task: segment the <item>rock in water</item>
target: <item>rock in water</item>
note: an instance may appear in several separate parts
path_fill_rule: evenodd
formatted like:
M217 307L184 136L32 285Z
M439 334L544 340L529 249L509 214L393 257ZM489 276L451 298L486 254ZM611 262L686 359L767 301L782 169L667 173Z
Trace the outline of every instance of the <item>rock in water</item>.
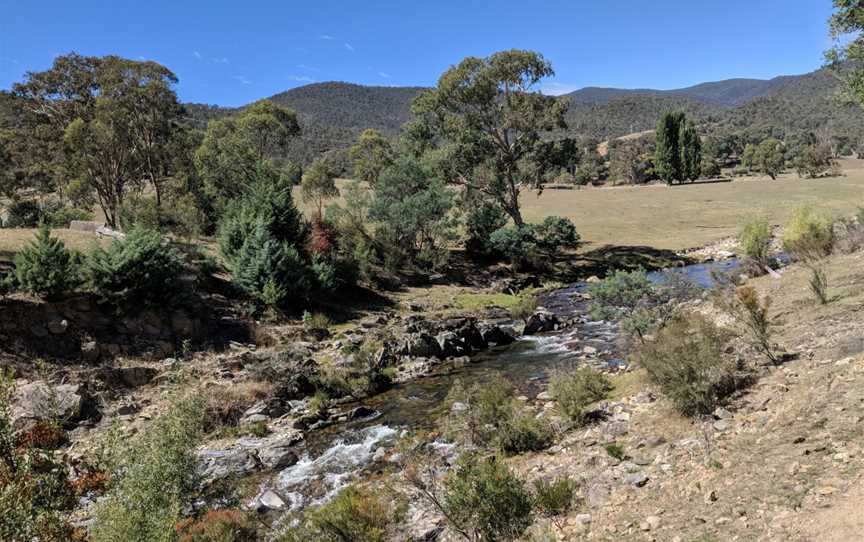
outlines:
M545 309L540 309L530 316L524 328L523 334L528 335L543 332L552 331L556 329L560 322L555 314Z

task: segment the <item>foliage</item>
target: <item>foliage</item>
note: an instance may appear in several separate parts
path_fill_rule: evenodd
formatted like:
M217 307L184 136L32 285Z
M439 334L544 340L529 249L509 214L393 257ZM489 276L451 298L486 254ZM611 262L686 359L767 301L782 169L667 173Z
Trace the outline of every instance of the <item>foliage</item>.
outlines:
M532 523L533 515L532 497L522 481L515 476L502 461L495 458L485 458L464 454L459 460L455 468L447 476L445 482L445 492L439 504L444 516L453 530L467 540L477 542L490 542L514 540L521 536Z
M605 445L604 449L609 456L622 462L625 459L626 455L623 448L619 445L613 442Z
M112 241L107 248L95 247L85 261L84 272L89 288L97 295L114 303L130 306L171 302L179 291L179 278L183 268L181 257L173 248L167 246L158 232L141 228L130 230L125 239Z
M291 167L280 168L274 158L286 151L292 139L299 135L300 129L295 112L267 100L261 100L244 108L234 116L210 122L203 140L194 157L196 168L203 182L205 192L217 210L224 210L230 201L246 193L259 180L262 163L267 163L267 167L286 184L291 184Z
M467 203L469 207L465 221L467 236L465 247L469 254L484 256L490 256L493 252L489 245L489 239L492 233L506 225L507 221L507 215L499 206L480 198L476 198L480 201L471 201Z
M52 182L59 193L63 193L64 179L71 179L82 193L95 196L110 226L118 226L118 211L129 191L140 188L144 182L152 185L158 195L161 185L172 173L171 140L182 130L178 124L181 108L173 88L178 79L170 70L152 61L134 61L115 56L87 57L73 53L56 57L51 68L42 72L28 72L25 82L14 85L14 93L27 104L28 139L41 153L39 160L55 162Z
M793 211L783 231L782 241L784 249L794 258L800 260L811 260L820 258L827 255L831 252L834 243L833 220L827 213L817 211L810 206L802 206Z
M75 498L68 477L68 468L56 460L52 449L58 438L16 438L11 425L11 403L13 388L11 376L0 370L0 539L12 542L29 542L36 540L43 542L64 542L70 539L71 529L64 519L64 514L74 506ZM59 429L52 424L52 429Z
M62 240L51 236L51 231L47 226L43 226L38 231L36 239L15 256L15 271L17 283L21 289L47 299L54 299L72 291L80 284L80 260L79 256L68 250Z
M394 270L405 262L418 263L426 268L437 268L445 262L447 257L446 243L455 237L456 222L452 215L455 196L452 190L448 189L441 180L433 176L420 162L409 156L401 156L396 158L392 165L383 170L373 186L373 197L369 209L369 216L376 224L375 241L388 267Z
M319 372L317 386L320 391L332 397L350 396L359 398L383 391L391 385L393 374L386 365L386 357L379 355L380 344L369 341L358 347L347 347L342 351L346 356L341 362L322 366Z
M771 246L772 236L771 227L766 218L762 217L754 217L745 224L739 235L739 242L746 256L751 259L763 268L768 268L770 261L769 255Z
M588 291L592 301L590 308L590 315L597 320L619 320L625 330L643 340L651 324L651 319L646 307L648 301L654 290L644 271L640 269L628 272L621 270L615 272L601 281L589 284Z
M539 514L553 520L559 528L563 527L557 518L568 513L573 507L579 483L567 476L550 480L541 478L536 480L534 484L534 507Z
M655 145L654 168L656 174L670 185L674 181L691 181L697 178L701 172L701 142L694 126L688 122L686 115L682 112L666 113L658 121L655 133Z
M738 317L743 323L750 334L756 346L766 357L772 363L777 363L778 359L771 344L771 338L772 332L769 311L771 304L771 299L767 296L761 301L755 289L749 286L743 286L736 289L734 298L738 309L736 313Z
M521 320L526 323L530 317L534 314L538 306L538 301L537 296L530 293L523 293L518 296L518 301L511 309L511 316L515 319Z
M475 445L492 446L506 453L519 453L544 449L552 443L553 435L547 422L537 418L515 399L512 386L500 375L496 375L490 381L476 384L466 389L459 382L452 388L448 396L448 403L460 403L464 408L452 411L448 429L454 435Z
M303 174L301 184L301 194L304 201L315 203L317 211L317 221L323 220L323 205L326 200L338 196L339 192L334 181L334 177L327 164L323 160L319 159L312 162Z
M308 230L293 202L290 185L286 184L272 167L265 163L259 163L255 182L242 197L231 202L228 206L219 227L219 248L228 268L232 273L235 283L254 298L272 305L277 305L288 299L296 299L308 293L310 288L309 264L305 249L308 236Z
M517 227L524 225L519 205L519 195L523 189L542 186L548 169L555 165L539 158L545 147L540 134L563 126L567 100L548 97L534 90L539 81L554 74L551 64L538 53L518 50L509 50L495 53L484 59L469 56L447 71L439 78L437 87L423 93L415 99L412 109L415 118L405 129L412 148L419 154L425 152L435 167L439 177L446 182L464 185L483 194L495 202L510 216Z
M554 256L563 249L574 249L579 246L580 238L573 223L570 219L556 216L547 216L540 224L535 227L536 243L539 249L551 257Z
M489 236L488 246L493 250L503 256L518 268L532 268L538 263L536 227L532 224L524 224L520 226L506 226L495 231Z
M311 540L319 542L383 542L390 540L405 516L405 507L401 501L395 501L382 493L356 486L348 486L328 503L308 510L298 525L291 528L279 538L279 542L303 542Z
M194 449L201 432L204 408L200 395L194 394L187 397L176 397L166 412L152 422L150 426L136 438L130 441L120 441L109 451L108 458L112 473L110 486L105 498L96 505L95 519L90 530L90 539L94 542L113 542L119 540L134 542L175 541L175 526L182 516L184 508L192 503L198 484Z
M190 239L204 232L207 227L207 218L204 213L199 207L194 195L189 193L182 194L178 191L171 191L163 194L161 203L154 198L140 195L134 195L126 199L119 211L119 218L120 224L124 230L140 228L157 231L163 233L171 233Z
M349 156L353 164L353 171L356 178L373 185L383 170L392 164L393 158L393 150L388 140L376 129L366 129L360 135L355 143L349 149Z
M619 179L629 184L641 184L646 182L654 176L654 142L648 138L643 137L632 140L615 139L609 143L609 168L613 179Z
M824 144L813 143L800 149L794 163L799 177L816 178L827 173L832 174L839 174L839 167L836 161L832 147L828 144Z
M710 414L720 403L741 385L741 381L736 373L734 364L726 359L723 354L729 335L707 319L697 314L678 315L652 339L641 345L635 356L636 360L646 371L651 381L656 384L682 414L689 416Z
M830 35L834 42L834 47L826 53L826 58L836 74L840 76L844 84L844 89L851 99L857 101L860 105L864 105L864 70L861 66L861 62L864 58L864 39L861 32L864 27L864 6L854 0L833 0L834 12L829 22Z
M581 367L574 370L567 371L562 369L554 371L549 377L549 390L557 404L557 408L565 415L578 424L584 424L586 420L585 410L589 405L605 398L612 389L612 384L604 375L588 367Z
M64 205L59 202L51 201L40 203L34 200L25 199L11 202L7 210L7 218L2 226L6 228L34 228L44 224L52 228L67 228L73 220L92 220L94 216L91 212Z
M816 262L812 262L807 265L810 272L810 277L808 281L808 286L820 304L827 304L829 300L827 292L828 285L827 276L824 266Z
M782 142L774 138L767 138L757 145L749 145L745 148L741 163L750 169L755 170L769 176L772 179L776 179L777 175L782 172L785 162L784 146Z
M241 511L230 509L223 510L210 510L198 519L187 519L177 523L176 530L180 542L245 542L256 539L257 530L253 521L247 514Z

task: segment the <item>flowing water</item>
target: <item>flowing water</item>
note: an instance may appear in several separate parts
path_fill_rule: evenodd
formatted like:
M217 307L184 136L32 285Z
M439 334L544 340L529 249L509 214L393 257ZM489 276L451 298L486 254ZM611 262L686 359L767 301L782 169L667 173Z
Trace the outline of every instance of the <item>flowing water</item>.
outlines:
M362 404L375 410L376 414L367 418L341 423L309 433L302 446L300 462L280 472L271 485L284 498L290 509L298 509L308 505L326 501L359 474L380 469L380 461L385 451L392 447L403 430L430 429L445 412L445 399L454 383L460 381L467 385L482 382L497 374L503 375L523 394L532 397L542 390L549 370L564 364L576 363L585 358L586 346L595 359L610 365L624 364L617 326L611 322L591 320L587 313L589 302L580 295L586 288L585 283L576 283L544 295L540 303L563 319L576 319L576 325L562 331L534 336L525 336L511 345L491 349L474 356L471 363L460 367L450 367L441 372L395 386L384 393L364 400ZM727 272L735 270L739 264L735 259L681 267L675 270L706 289L713 285L712 271ZM656 283L667 281L667 270L649 273L649 278Z

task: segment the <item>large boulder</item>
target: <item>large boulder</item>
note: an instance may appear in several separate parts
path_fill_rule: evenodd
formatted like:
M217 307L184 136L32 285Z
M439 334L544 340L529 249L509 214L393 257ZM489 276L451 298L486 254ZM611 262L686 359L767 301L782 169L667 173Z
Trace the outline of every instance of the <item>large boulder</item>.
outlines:
M473 351L471 345L462 337L453 331L444 331L437 336L437 341L439 345L441 356L445 358L470 355Z
M498 346L510 344L516 340L513 335L510 334L501 327L497 325L492 325L487 327L484 327L480 330L484 340L487 344L492 344Z
M556 330L560 323L559 320L555 314L547 310L541 308L531 315L527 321L524 329L523 334L527 335Z
M56 419L68 427L87 419L96 419L100 417L94 398L89 394L85 385L81 384L71 384L51 385L43 381L35 381L18 386L13 397L11 413L11 422L14 430L24 429L41 420L51 420Z
M442 357L442 354L439 342L436 338L424 332L412 333L402 338L397 345L395 350L398 355L413 357Z

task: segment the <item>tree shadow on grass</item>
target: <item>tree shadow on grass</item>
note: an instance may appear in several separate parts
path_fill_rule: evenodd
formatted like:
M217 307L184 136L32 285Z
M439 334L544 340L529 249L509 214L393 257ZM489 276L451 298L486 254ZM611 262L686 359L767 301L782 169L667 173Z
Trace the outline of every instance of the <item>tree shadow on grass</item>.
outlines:
M558 261L554 265L556 279L563 281L572 281L579 280L592 276L602 277L616 270L634 270L640 268L649 271L691 264L692 260L682 256L671 250L659 249L647 246L630 246L604 245Z

